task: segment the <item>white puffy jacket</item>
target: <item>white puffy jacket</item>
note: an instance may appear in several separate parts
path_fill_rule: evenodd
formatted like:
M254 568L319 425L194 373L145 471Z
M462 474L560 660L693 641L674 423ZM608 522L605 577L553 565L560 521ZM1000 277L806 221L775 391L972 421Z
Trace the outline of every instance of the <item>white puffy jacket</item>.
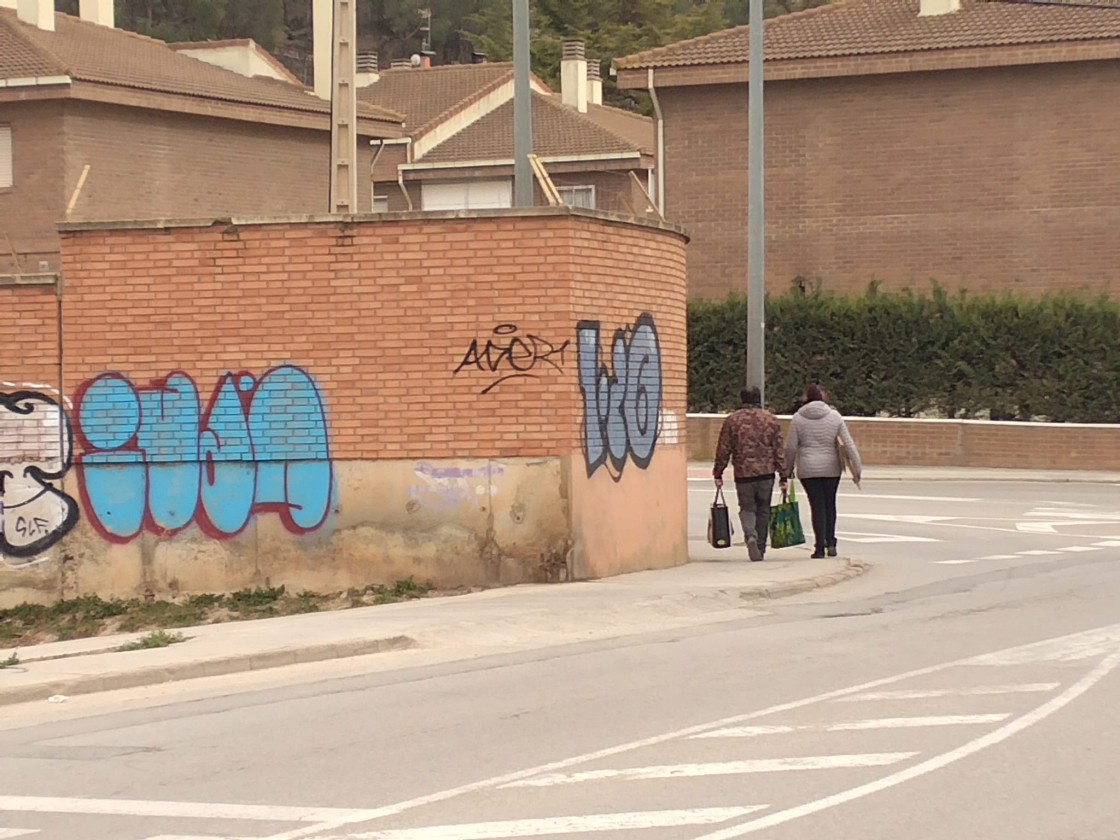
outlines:
M838 438L844 442L850 462L853 477L858 481L863 470L858 451L844 420L840 413L822 401L815 401L806 404L793 416L787 440L787 464L795 467L798 478L839 477L842 473L838 444Z

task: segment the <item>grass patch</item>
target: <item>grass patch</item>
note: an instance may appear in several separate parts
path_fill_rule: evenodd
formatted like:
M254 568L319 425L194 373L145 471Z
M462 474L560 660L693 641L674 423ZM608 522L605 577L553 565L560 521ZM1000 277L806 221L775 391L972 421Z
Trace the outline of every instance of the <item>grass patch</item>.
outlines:
M3 660L0 660L0 669L10 668L20 665L20 660L17 653L12 653L9 657Z
M175 644L185 642L186 638L181 632L169 633L163 630L156 630L134 641L119 647L118 651L131 651L162 648Z
M26 603L0 610L0 645L10 647L99 636L119 632L156 631L148 635L153 641L142 648L167 646L183 639L159 643L164 637L171 638L182 634L168 633L167 629L233 621L239 621L393 603L426 597L433 588L410 577L388 585L376 584L340 593L324 594L308 591L290 594L284 586L249 588L226 594L198 594L168 601L147 601L140 599L105 599L92 595L62 601L50 606Z

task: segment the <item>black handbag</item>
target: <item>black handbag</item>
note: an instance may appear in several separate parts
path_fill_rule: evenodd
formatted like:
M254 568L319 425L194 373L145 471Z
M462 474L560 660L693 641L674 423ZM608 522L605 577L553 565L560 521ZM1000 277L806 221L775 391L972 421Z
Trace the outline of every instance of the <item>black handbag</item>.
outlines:
M708 543L715 548L727 548L731 547L733 531L728 508L724 500L722 488L717 488L715 500L711 506L708 528Z

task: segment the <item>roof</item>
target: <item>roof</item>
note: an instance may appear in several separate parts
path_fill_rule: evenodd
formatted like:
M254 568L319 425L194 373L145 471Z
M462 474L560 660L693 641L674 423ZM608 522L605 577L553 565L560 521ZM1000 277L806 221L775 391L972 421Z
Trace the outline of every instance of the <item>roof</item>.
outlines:
M589 114L582 114L573 108L563 104L559 96L534 92L533 98L533 121L534 153L542 157L597 155L631 156L639 152L649 153L654 141L652 120L603 106L589 106ZM484 160L511 160L514 156L514 106L511 100L450 138L422 158L423 163L462 163Z
M283 63L254 40L250 38L235 39L189 42L176 42L167 44L168 48L177 51L214 50L230 48L244 48L253 52L291 83L303 87L302 83Z
M177 52L161 41L119 29L99 25L60 13L56 15L56 32L42 30L18 20L14 10L0 9L0 79L54 76L67 76L75 80L166 94L316 113L330 114L330 104L301 86L264 78L249 78ZM400 124L400 116L382 109L370 108L360 116Z
M392 69L381 72L379 81L357 91L360 101L404 115L406 127L415 133L421 133L424 128L467 101L477 97L513 78L513 66L508 63L487 63L474 65L451 65L421 69Z
M805 59L996 46L1014 46L1120 38L1120 8L1106 6L963 0L959 11L941 15L919 16L919 0L838 0L832 4L767 20L764 29L766 60ZM740 63L748 61L748 27L742 26L618 59L614 65L621 70Z

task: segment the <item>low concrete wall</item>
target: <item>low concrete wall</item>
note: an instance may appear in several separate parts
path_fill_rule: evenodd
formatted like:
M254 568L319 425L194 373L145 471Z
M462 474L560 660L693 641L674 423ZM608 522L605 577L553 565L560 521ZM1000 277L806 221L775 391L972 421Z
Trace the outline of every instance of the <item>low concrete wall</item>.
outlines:
M1056 424L947 420L859 418L846 418L865 464L876 465L1120 471L1120 425ZM690 460L712 461L724 415L690 414L687 419ZM788 425L789 417L782 416L783 424Z

